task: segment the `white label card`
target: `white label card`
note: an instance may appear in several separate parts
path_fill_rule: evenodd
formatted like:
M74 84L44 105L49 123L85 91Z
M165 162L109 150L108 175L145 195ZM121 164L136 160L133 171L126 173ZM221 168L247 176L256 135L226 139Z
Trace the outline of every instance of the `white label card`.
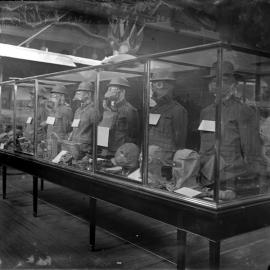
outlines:
M179 194L184 195L191 198L196 196L200 194L201 192L190 188L184 187L181 188L173 191Z
M109 130L111 130L107 127L98 126L97 135L97 145L101 146L108 147L109 137Z
M154 114L150 113L149 116L149 124L152 125L157 125L157 124L159 120L161 115L159 114Z
M0 145L0 149L3 150L4 148L4 143L1 143Z
M62 150L62 151L58 153L58 154L52 161L52 162L57 164L58 163L60 162L62 156L66 154L68 152L66 150Z
M139 182L142 182L141 171L140 173L140 168L138 168L138 169L128 175L128 179L129 178Z
M199 130L204 131L215 132L215 121L209 120L202 120L198 129Z
M46 123L50 125L54 125L55 121L55 117L52 117L48 116L46 122Z
M26 123L27 124L31 124L33 119L32 117L28 117Z
M71 126L75 128L79 126L80 120L81 119L74 119Z

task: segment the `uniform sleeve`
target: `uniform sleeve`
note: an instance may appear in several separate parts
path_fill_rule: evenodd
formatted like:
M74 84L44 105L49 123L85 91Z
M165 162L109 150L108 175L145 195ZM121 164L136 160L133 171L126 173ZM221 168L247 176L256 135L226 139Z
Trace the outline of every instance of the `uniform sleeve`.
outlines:
M63 124L67 133L71 131L72 129L71 124L73 119L71 118L73 118L73 114L71 108L67 107L63 114Z
M139 133L139 120L138 113L136 109L132 108L128 113L127 115L128 129L129 138L130 138L132 142L137 143L138 143Z
M240 117L238 122L239 126L238 126L240 134L241 144L241 149L245 160L250 168L254 168L255 171L260 172L264 167L264 163L262 157L262 144L259 133L259 115L258 111L253 108L243 107L239 113Z
M181 148L185 148L187 133L187 127L188 121L187 112L185 108L181 106L178 106L174 108L173 113L173 120L172 118L173 124L173 137L176 145L178 149Z

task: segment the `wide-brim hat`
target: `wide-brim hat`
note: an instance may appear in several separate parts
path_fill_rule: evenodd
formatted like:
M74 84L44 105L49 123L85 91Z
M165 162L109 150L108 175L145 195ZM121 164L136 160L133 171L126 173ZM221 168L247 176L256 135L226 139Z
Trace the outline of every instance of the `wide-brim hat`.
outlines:
M224 75L231 76L236 76L233 64L229 61L223 61L222 66L222 74ZM205 75L204 78L212 78L217 77L217 68L218 62L214 62L210 70L210 74L209 75Z
M66 94L67 94L67 90L65 86L63 85L57 85L53 87L51 91L51 93Z
M127 79L123 77L116 77L112 79L111 80L108 86L122 86L130 88L130 85Z
M169 71L159 71L157 72L152 74L152 78L151 76L150 81L175 81L176 79L174 73Z
M78 91L95 91L94 83L90 81L82 81L79 85L77 89L75 90Z

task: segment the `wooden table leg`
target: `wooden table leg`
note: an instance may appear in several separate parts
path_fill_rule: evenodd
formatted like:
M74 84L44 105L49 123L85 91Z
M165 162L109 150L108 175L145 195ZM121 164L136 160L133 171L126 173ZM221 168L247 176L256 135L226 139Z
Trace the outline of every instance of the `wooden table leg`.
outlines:
M186 250L186 243L187 235L186 231L185 231L178 229L177 230L177 269L180 270L184 270L185 268Z
M214 270L218 270L220 266L220 241L209 241L209 263L210 269Z
M91 250L94 251L95 249L95 245L96 227L96 199L91 197L90 197L89 201L90 205L90 211L89 224L90 240Z
M2 193L3 199L6 199L6 182L7 170L6 166L2 166Z
M36 217L37 217L37 213L38 201L38 177L34 176L33 177L33 216Z
M43 191L44 189L44 179L42 178L40 178L40 190Z

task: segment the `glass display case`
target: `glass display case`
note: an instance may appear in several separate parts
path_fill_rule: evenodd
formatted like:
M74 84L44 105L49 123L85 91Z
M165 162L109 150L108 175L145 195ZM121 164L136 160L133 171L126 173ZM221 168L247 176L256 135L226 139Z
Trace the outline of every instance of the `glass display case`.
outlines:
M27 81L15 83L14 88L15 101L14 106L14 126L16 127L15 134L15 146L14 150L16 151L33 155L34 153L36 136L35 138L35 122L36 110L35 106L36 102L35 100L36 98L35 81ZM37 134L39 133L37 130Z
M14 84L10 83L3 83L0 87L0 98L1 114L0 119L1 117L0 126L0 149L2 150L9 151L13 151L14 149L14 132L13 134L14 128L13 129L14 123Z
M104 176L108 181L117 179L123 185L130 183L150 192L177 200L183 200L214 208L249 200L264 198L269 193L270 143L270 118L269 114L270 98L270 75L269 54L222 43L216 43L151 55L143 56L120 62L114 61L101 65L39 76L32 80L17 80L15 84L16 100L14 108L12 104L14 99L10 96L7 107L10 111L14 110L16 131L16 150L25 153L30 153L40 160L93 176ZM2 99L1 118L5 116L3 89L13 86L2 84ZM2 121L2 132L9 132ZM29 133L28 124L34 125Z

